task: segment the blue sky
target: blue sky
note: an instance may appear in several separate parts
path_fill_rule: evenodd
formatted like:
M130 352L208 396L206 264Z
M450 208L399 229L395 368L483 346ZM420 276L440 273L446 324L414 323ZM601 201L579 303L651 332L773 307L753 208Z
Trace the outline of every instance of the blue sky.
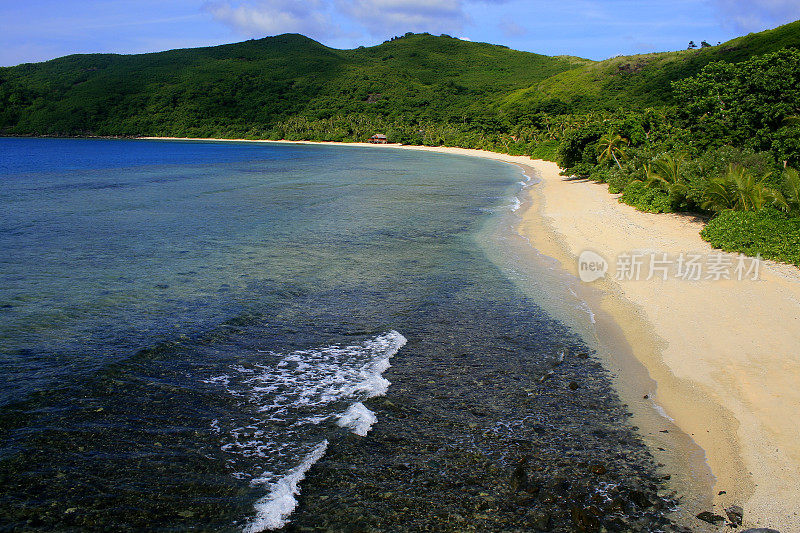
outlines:
M621 54L684 49L690 40L715 43L754 31L759 31L800 19L800 0L348 0L0 0L0 66L45 60L69 54L101 52L136 53L228 43L287 32L300 32L335 48L346 48L377 44L389 38L410 31L450 35L549 55L570 54L599 60Z

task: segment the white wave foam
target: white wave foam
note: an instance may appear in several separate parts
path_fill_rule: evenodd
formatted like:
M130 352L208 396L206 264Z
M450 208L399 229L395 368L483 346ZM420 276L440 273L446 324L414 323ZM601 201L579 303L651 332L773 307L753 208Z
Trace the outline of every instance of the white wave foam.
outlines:
M367 435L373 424L377 422L377 418L372 411L367 408L363 403L357 402L350 406L345 412L338 416L337 426L350 429L355 434L363 437Z
M310 466L324 453L324 447L310 448L332 429L321 424L328 420L335 420L339 426L364 437L378 419L361 401L385 394L391 383L381 375L390 367L390 359L408 342L399 332L391 331L359 344L347 346L333 345L283 354L274 352L256 352L263 363L231 365L229 373L204 380L207 384L221 387L239 401L244 417L237 423L232 420L216 419L211 424L213 430L222 436L221 450L229 455L227 461L237 479L250 479L253 485L270 485L270 493L256 503L257 516L247 527L246 531L257 531L282 526L296 505L297 486ZM297 460L304 457L299 466Z
M296 497L300 491L299 484L304 478L309 469L324 455L329 442L325 440L316 446L304 459L301 464L291 470L276 482L270 483L270 490L267 496L260 499L255 503L256 515L243 529L243 533L256 533L270 529L276 529L284 526L297 505ZM254 480L252 484L259 484L265 480Z
M588 316L591 324L596 324L596 316L595 314L587 302L579 297L577 293L571 288L569 288L569 292L579 301L576 307L580 310L584 311Z
M514 197L514 204L512 204L511 208L512 212L516 212L521 206L522 205L521 201L518 197Z
M674 418L668 415L664 408L653 400L652 404L657 413L664 418L672 422L675 422Z

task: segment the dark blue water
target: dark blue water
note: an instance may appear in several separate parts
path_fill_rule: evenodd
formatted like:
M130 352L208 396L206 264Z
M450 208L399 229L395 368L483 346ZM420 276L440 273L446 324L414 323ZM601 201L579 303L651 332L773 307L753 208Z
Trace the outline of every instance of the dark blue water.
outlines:
M462 453L474 453L477 431L500 431L506 437L567 419L600 421L603 417L553 398L540 415L525 399L562 352L580 349L580 339L529 302L486 255L486 228L511 215L521 174L512 166L470 158L379 149L237 143L43 139L0 139L0 364L0 527L11 530L242 529L254 531L284 524L311 465L380 427L397 419L374 403L378 397L410 396L425 401L424 418L405 415L398 433L413 427L420 443L428 433L443 432ZM613 402L605 380L592 380L595 401ZM602 373L577 358L571 380ZM484 444L481 452L506 462L505 444ZM439 422L465 410L478 416L444 427ZM368 494L355 486L334 484L338 496ZM324 512L301 515L319 524ZM611 425L622 415L609 407ZM568 449L601 449L584 443ZM561 436L552 443L574 442Z

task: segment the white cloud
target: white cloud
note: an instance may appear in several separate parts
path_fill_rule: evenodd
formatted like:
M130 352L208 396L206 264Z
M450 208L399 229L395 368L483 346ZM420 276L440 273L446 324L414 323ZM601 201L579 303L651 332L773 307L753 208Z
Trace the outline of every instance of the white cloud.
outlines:
M204 10L212 15L214 19L232 28L238 33L253 37L292 32L302 33L317 38L333 37L342 33L341 27L383 38L408 32L421 32L459 34L472 22L467 13L466 5L471 3L500 4L508 0L272 0L211 0L204 5Z
M710 0L719 12L725 24L731 26L739 31L760 31L800 19L800 1L796 0Z
M323 37L335 33L328 11L328 4L322 0L255 0L253 1L218 1L205 4L204 9L217 20L231 27L239 33L254 37L296 32L315 37Z
M386 35L390 33L421 32L444 33L458 33L462 31L467 18L461 0L337 0L337 5L343 13L355 20L373 35Z

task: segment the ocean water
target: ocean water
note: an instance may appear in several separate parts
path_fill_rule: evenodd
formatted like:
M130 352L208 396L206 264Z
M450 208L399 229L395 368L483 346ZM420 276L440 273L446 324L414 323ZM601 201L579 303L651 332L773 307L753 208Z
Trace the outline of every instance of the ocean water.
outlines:
M576 333L538 308L491 253L513 230L520 192L527 184L516 167L467 157L350 147L239 143L3 138L0 147L0 530L261 530L307 526L341 531L356 522L373 530L464 529L459 519L473 513L495 530L529 527L543 516L554 529L619 520L664 524L653 462L626 420L606 376ZM487 501L481 488L527 496L489 511L473 503ZM557 480L553 488L522 491L513 480L522 467L527 487ZM602 461L603 479L587 464Z

